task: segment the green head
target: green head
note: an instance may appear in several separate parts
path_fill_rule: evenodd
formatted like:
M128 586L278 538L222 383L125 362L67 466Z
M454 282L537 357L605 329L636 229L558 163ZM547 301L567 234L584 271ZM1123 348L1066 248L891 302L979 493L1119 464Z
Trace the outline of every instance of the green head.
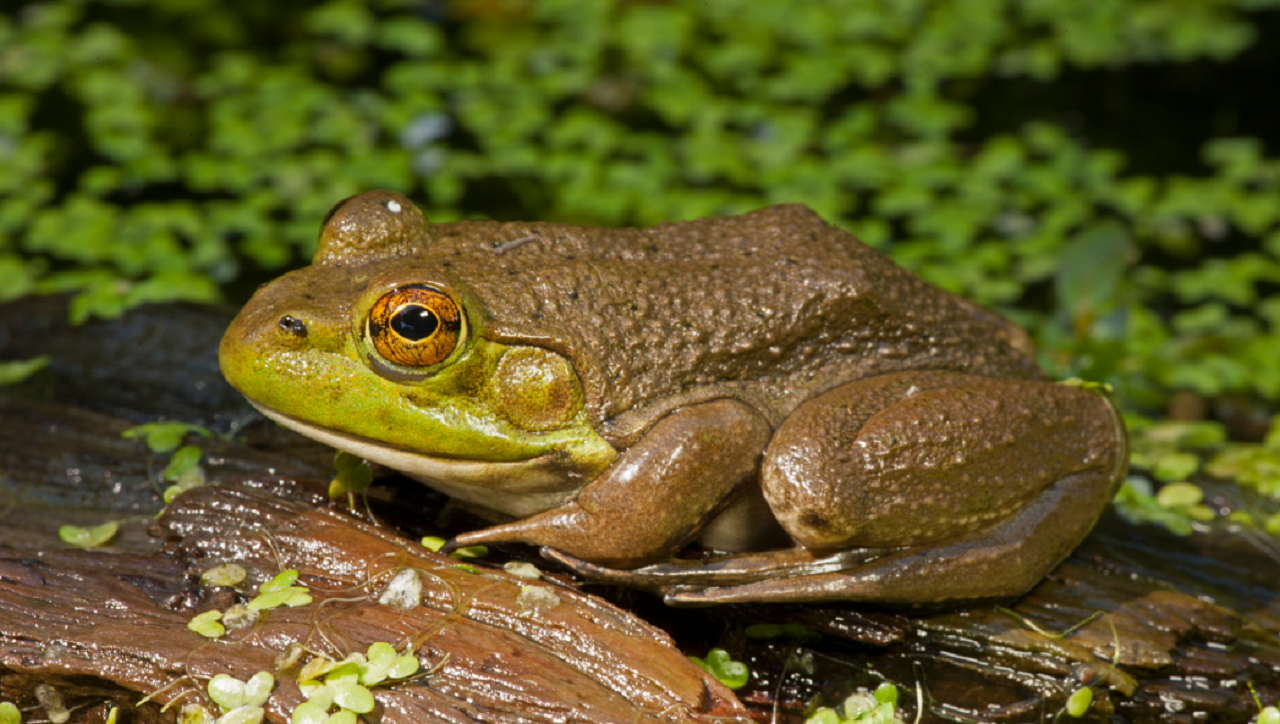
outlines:
M283 276L258 291L229 327L220 345L220 362L225 378L269 417L310 437L423 479L462 499L506 511L486 491L530 494L524 504L536 508L569 494L606 467L617 453L593 430L586 412L582 385L568 358L537 346L494 341L486 336L484 303L445 269L421 260L417 252L431 241L422 213L401 195L372 191L340 203L326 221L313 265Z

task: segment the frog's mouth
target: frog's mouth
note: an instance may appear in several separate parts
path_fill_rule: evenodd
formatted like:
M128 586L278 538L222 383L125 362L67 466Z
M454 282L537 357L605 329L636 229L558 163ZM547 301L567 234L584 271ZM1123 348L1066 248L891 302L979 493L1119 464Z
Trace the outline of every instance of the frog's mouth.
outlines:
M434 457L355 435L313 424L253 401L248 401L261 413L278 424L324 444L399 471L454 498L511 516L524 517L562 504L574 495L582 481L575 482L557 462L556 456L547 454L521 461L496 462Z

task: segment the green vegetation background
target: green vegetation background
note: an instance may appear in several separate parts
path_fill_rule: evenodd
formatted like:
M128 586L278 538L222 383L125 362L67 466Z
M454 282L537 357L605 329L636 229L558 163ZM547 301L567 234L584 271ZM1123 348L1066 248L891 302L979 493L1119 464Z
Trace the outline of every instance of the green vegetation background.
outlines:
M1274 414L1280 395L1280 102L1272 89L1280 61L1280 0L811 0L798 4L739 0L332 0L325 2L234 0L47 0L6 3L0 22L0 300L34 292L77 291L72 319L114 314L139 303L180 299L240 301L251 286L307 259L323 215L338 199L373 187L396 189L418 200L434 221L481 216L637 226L800 201L946 288L999 309L1034 331L1050 374L1111 382L1127 410L1159 414L1179 392L1209 410L1226 399ZM1222 447L1224 431L1181 428L1163 440ZM1268 478L1280 489L1280 436L1273 431L1274 463ZM1160 478L1180 480L1197 466L1185 459Z

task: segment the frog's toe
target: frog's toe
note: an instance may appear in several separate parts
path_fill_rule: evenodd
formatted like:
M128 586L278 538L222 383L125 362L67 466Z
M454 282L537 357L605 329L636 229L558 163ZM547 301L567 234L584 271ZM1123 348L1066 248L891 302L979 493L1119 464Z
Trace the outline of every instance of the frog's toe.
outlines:
M625 582L614 578L630 578L633 571L606 567L578 558L558 549L548 546L544 546L539 549L542 557L548 560L553 561L581 576L594 580L623 583Z
M611 568L578 558L558 549L550 547L542 547L541 554L544 558L555 562L579 575L594 581L662 592L673 586L688 585L691 579L696 579L700 573L700 563L675 559L669 562L632 569Z
M708 588L697 588L677 587L664 593L664 602L672 606L696 606L733 603L788 603L839 600L849 599L854 582L849 575L842 573L827 573L770 581L762 581L739 585Z
M851 549L829 554L818 555L799 547L749 553L742 553L690 559L674 558L664 562L630 570L611 568L580 559L554 548L544 547L541 552L544 558L554 561L587 578L597 581L645 589L667 596L702 591L726 592L760 584L755 590L784 586L791 582L819 576L825 572L853 570L886 551L870 549ZM792 597L775 600L803 600ZM768 600L752 598L734 600Z

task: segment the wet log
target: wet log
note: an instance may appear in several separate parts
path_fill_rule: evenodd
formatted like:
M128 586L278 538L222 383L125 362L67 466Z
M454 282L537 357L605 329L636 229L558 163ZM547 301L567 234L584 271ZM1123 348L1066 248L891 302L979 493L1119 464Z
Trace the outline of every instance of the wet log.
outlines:
M184 494L166 509L153 532L166 546L153 555L58 551L39 556L0 550L0 678L6 696L31 706L37 680L61 692L69 708L83 703L95 718L106 701L132 712L145 695L152 701L137 714L144 720L160 719L163 705L198 703L215 712L204 684L219 672L244 680L261 670L277 675L277 686L266 707L270 722L284 722L304 699L294 675L300 662L280 663L296 644L337 661L380 640L415 653L430 676L378 689L375 719L386 723L431 721L664 722L745 720L745 712L732 693L681 654L664 633L601 599L547 580L532 581L497 570L472 569L329 506L327 498L289 480L205 486ZM308 605L267 610L256 624L211 642L186 628L195 613L252 597L258 586L285 569L295 569L314 600ZM403 570L423 583L421 604L404 608L378 603L390 580ZM216 565L235 562L250 574L235 589L201 584L199 574Z

